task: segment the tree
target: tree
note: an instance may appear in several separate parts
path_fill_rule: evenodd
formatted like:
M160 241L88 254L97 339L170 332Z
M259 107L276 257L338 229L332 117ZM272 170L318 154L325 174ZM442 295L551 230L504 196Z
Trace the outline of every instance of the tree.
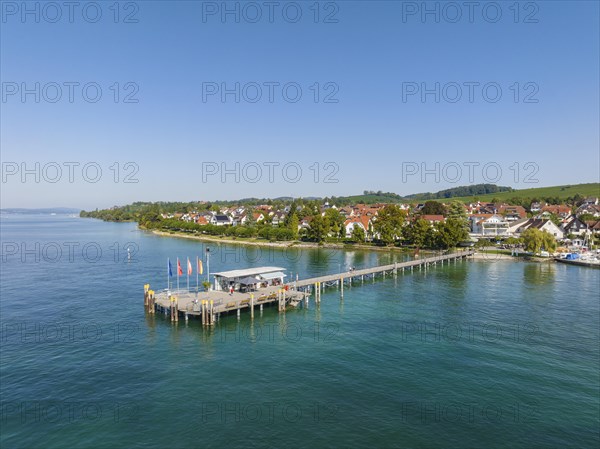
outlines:
M521 236L526 250L536 254L543 250L550 252L556 251L556 240L551 234L534 228L530 228L523 232Z
M466 240L468 236L468 232L464 228L463 223L459 220L451 218L443 222L436 223L435 226L428 229L425 238L426 246L433 248L446 249L457 246L460 242Z
M366 238L365 231L362 226L356 225L354 225L353 228L351 236L351 240L356 243L364 242Z
M296 213L293 213L289 221L288 225L288 229L291 231L293 239L296 240L298 239L298 231L299 221L298 217Z
M469 222L468 218L464 204L458 201L454 200L449 205L447 214L447 220L453 220L461 224L465 232L464 240L468 237L469 227Z
M380 239L383 242L387 245L392 243L401 236L402 227L405 220L406 213L396 205L386 205L380 210L374 223L374 228L375 232L379 233Z
M421 211L421 215L446 215L447 211L443 204L437 201L430 200L430 201L425 202L424 206Z
M435 230L437 231L435 234L434 247L446 249L452 247L456 245L452 226L445 222L437 222L435 225Z
M326 220L321 214L317 213L312 218L310 222L309 235L310 238L319 243L323 241L327 235L329 229L329 225Z
M596 218L590 213L583 213L577 217L580 221L585 222L583 223L590 221L595 221Z
M299 205L297 200L293 200L290 206L290 207L289 211L284 220L284 225L289 228L290 222L294 216L297 216L297 209L298 205Z
M421 218L416 219L406 229L406 237L415 247L420 248L426 243L427 234L431 227L430 223L425 220Z
M455 247L461 242L468 238L468 228L464 219L458 218L448 218L445 223L445 230L448 234L448 242L451 244L447 247Z
M149 228L155 227L161 220L163 218L161 217L158 205L152 205L145 210L141 215L139 219L139 225Z
M544 249L549 252L553 252L556 250L557 244L555 237L550 234L546 232L542 232L543 236L543 249Z
M255 211L252 207L248 207L245 209L246 221L246 226L252 226L257 224L255 219L254 216Z
M338 209L330 208L325 211L325 217L329 226L328 233L332 232L335 237L342 237L343 235L344 223L345 219Z
M505 242L508 245L513 245L513 246L521 244L521 239L519 238L514 237L510 237L506 239Z
M466 210L464 204L456 200L454 200L449 204L447 212L447 217L462 220L467 220L467 215Z

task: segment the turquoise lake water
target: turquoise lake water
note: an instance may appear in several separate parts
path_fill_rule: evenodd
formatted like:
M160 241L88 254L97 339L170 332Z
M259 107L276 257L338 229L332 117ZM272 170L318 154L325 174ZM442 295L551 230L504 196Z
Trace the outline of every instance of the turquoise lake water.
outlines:
M374 252L327 250L282 251L200 243L184 239L158 237L138 230L135 224L116 224L65 216L1 216L2 245L0 319L2 328L0 360L1 448L201 448L270 447L274 448L455 447L599 447L600 390L599 307L600 270L563 265L500 261L466 261L346 288L343 302L335 289L325 290L321 305L279 313L268 307L251 322L248 315L222 317L215 329L204 329L195 321L172 324L164 315L146 316L143 305L143 284L149 282L156 291L166 286L166 260L202 255L207 244L212 249L211 271L266 265L284 266L293 277L332 273L353 266L360 268L404 259L404 255Z

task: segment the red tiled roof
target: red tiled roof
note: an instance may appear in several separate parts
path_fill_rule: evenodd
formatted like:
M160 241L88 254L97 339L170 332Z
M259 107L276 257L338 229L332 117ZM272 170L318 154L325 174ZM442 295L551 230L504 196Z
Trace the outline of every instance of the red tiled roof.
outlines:
M436 221L434 222L444 221L445 219L443 215L423 215L419 218L421 218L428 221Z
M545 211L556 214L566 213L570 213L571 211L571 207L566 205L546 205L541 208L542 211Z

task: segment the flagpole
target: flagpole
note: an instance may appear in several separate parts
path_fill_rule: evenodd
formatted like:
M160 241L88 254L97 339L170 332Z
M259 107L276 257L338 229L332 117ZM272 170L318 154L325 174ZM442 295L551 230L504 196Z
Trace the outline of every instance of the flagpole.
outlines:
M170 259L168 258L167 275L167 290L171 289L170 288L170 278L169 273L170 263Z
M197 271L196 281L197 279L197 293L199 290L199 265L198 261L199 259L197 255L196 265Z
M179 279L180 275L179 271L180 263L178 257L177 259L177 291L179 291Z
M187 274L187 289L189 293L189 271L190 265L189 256L187 259L187 264L186 268Z
M210 256L210 250L207 246L206 250L207 264L207 282L211 283L210 282L210 266L209 262ZM209 288L210 290L210 285Z

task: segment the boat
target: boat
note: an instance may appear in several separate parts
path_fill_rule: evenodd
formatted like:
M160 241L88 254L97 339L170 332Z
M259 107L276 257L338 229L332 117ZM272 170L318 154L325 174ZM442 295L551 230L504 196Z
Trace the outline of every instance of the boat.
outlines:
M600 268L600 260L597 255L590 254L586 254L582 255L575 253L569 253L557 258L553 259L558 262L567 264L590 267Z

